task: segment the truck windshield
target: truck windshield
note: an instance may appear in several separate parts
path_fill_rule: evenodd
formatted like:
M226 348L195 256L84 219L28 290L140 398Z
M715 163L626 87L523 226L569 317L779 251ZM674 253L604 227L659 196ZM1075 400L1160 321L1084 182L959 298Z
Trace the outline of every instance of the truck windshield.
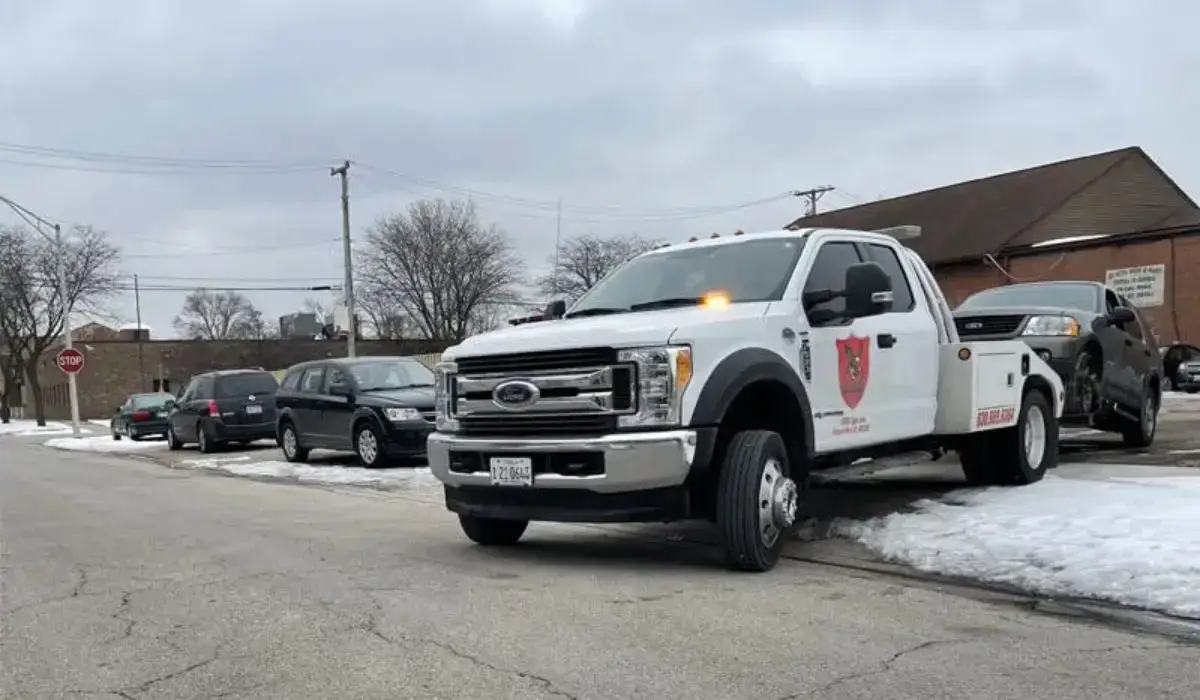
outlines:
M1037 284L1005 286L986 290L970 296L957 308L961 310L972 310L1003 307L1044 307L1095 311L1099 309L1100 295L1097 287L1092 285L1064 283L1062 284Z
M683 247L655 252L635 258L598 283L577 302L567 316L588 315L657 309L698 303L707 293L718 292L727 295L730 303L779 300L787 286L806 239L799 237L767 238L714 246Z

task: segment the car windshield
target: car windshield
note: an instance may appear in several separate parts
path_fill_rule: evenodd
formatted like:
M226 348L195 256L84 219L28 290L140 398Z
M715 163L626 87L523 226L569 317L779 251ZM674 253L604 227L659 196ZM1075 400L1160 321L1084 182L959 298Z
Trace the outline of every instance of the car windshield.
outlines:
M156 409L164 406L166 402L175 398L172 394L166 393L153 393L155 394L137 395L132 397L132 404L135 409Z
M967 298L957 309L964 310L1004 307L1046 307L1095 311L1098 307L1100 297L1097 286L1082 284L1038 284L1034 285L1016 285L994 288L979 292Z
M434 386L434 373L420 361L404 359L361 363L350 365L349 370L361 391L380 391Z
M698 304L707 294L718 292L728 296L730 302L776 301L782 297L803 246L805 238L789 237L744 241L726 245L683 247L654 252L631 260L595 285L570 310L567 317L605 313L615 313Z
M217 376L215 391L217 398L230 398L254 395L264 395L277 393L278 387L278 382L272 374L266 372L250 373Z

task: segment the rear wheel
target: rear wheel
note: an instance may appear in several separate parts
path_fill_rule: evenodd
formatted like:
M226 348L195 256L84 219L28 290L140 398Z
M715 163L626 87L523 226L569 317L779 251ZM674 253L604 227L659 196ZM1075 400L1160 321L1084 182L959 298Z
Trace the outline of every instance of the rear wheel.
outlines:
M284 422L280 432L280 445L285 457L288 462L306 462L309 456L309 450L301 446L299 442L298 434L293 424L289 421Z
M1159 409L1159 397L1153 387L1149 385L1143 388L1141 404L1138 411L1139 419L1135 422L1122 417L1122 435L1124 444L1128 447L1137 448L1149 447L1155 438L1157 427L1157 417Z
M111 433L113 441L121 441L121 435L117 431L115 426L110 426Z
M961 466L968 483L974 486L1014 486L1031 484L1041 480L1048 469L1058 465L1058 425L1046 395L1040 391L1028 390L1024 396L1016 425L1008 428L971 434L965 437L966 442L959 450Z
M528 521L520 520L510 520L480 517L469 515L459 515L460 525L464 533L469 539L478 544L486 546L510 546L516 544L524 534L528 526Z
M800 486L788 476L790 472L787 451L782 438L775 431L749 430L735 434L726 449L726 454L719 477L716 508L716 521L727 564L735 570L762 572L772 569L780 558L784 541L794 527L803 497Z
M198 448L200 452L206 454L216 452L219 448L219 443L209 435L209 431L203 426L199 426L197 431L198 435Z
M166 440L169 451L177 451L181 449L183 445L179 440L171 426L168 426L166 432Z

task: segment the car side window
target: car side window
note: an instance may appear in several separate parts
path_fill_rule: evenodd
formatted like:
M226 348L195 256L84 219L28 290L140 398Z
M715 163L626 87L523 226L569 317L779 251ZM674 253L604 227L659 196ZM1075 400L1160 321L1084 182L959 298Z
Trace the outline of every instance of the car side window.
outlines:
M195 399L198 391L198 380L192 379L187 386L187 387L179 399L179 403L185 403Z
M1105 289L1105 312L1110 313L1120 306L1120 303L1116 294L1111 289Z
M328 393L328 388L337 384L346 384L346 377L338 368L330 367L326 370L325 393Z
M291 391L297 391L299 388L303 371L301 370L295 370L287 374L281 386L283 389Z
M1135 316L1135 322L1123 325L1123 330L1135 339L1141 340L1145 338L1146 334L1144 326L1144 320L1139 310L1126 298L1120 295L1119 300L1122 306L1131 309Z
M852 242L829 242L822 245L815 258L804 287L805 293L823 290L841 291L845 285L845 273L850 266L862 262L857 248ZM805 310L810 323L814 327L837 325L845 322L845 300L840 297L812 305Z
M894 300L892 307L892 312L911 312L915 307L915 300L911 286L896 251L892 248L881 244L868 244L867 247L871 260L879 264L888 275L891 280L893 288Z
M306 369L302 378L300 391L303 393L314 394L321 394L324 375L324 368L319 366Z

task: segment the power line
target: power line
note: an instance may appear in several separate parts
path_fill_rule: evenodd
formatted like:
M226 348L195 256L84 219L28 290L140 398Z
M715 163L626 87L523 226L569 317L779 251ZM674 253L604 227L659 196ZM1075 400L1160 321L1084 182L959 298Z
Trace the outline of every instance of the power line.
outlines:
M814 216L817 211L817 204L823 195L836 189L832 186L826 185L807 190L791 192L791 196L803 198L807 199L806 216Z
M7 142L0 142L0 152L45 158L122 165L148 166L158 168L185 168L230 170L234 169L271 170L314 170L322 166L320 161L293 161L230 159L206 159L120 154L106 152L37 146Z
M282 246L265 244L260 244L252 246L215 248L211 249L173 253L131 254L122 254L122 259L160 260L167 259L206 257L214 257L252 253L273 253L296 250L318 246L327 245L331 242L335 242L339 239L323 239L323 240Z

